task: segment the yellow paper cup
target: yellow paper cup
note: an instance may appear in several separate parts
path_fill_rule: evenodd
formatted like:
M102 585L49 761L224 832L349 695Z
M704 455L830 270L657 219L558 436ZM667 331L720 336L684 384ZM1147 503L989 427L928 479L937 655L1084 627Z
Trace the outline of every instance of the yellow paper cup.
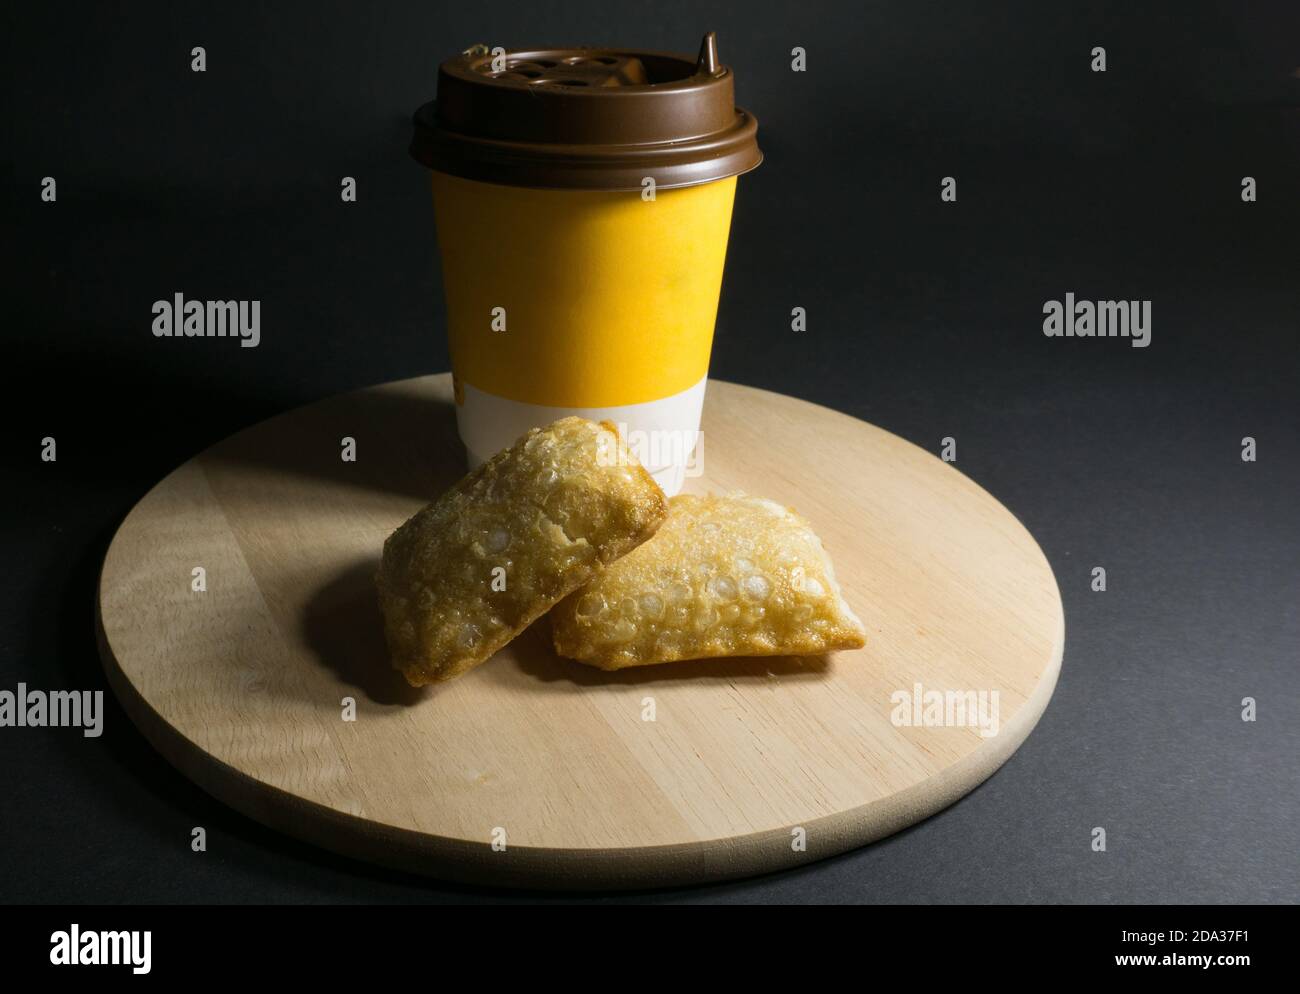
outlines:
M620 424L631 449L667 490L678 491L695 453L736 184L734 176L698 186L658 191L652 201L635 192L530 189L477 182L433 171L432 184L445 287L449 340L460 434L474 462L486 459L530 428L573 414Z
M700 466L699 427L738 174L761 162L754 119L734 107L730 71L718 63L711 34L696 61L666 54L604 50L553 50L505 54L473 49L441 67L438 101L417 113L412 153L429 168L442 264L458 426L472 465L485 460L532 428L572 414L619 424L630 448L670 495Z

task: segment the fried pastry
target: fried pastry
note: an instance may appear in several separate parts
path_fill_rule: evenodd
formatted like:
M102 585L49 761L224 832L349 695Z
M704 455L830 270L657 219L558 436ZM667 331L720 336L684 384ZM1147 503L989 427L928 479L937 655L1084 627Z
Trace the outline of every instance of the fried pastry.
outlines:
M405 522L385 542L377 583L393 665L415 686L450 679L485 661L563 597L591 580L601 569L651 537L666 517L667 501L659 487L626 448L614 425L570 417L531 431L465 477L440 498Z
M550 614L556 653L607 670L686 659L723 656L806 655L865 646L865 630L842 596L827 553L807 521L789 509L767 499L738 493L721 497L675 496L669 503L669 518L653 539L626 555L585 587L562 601Z

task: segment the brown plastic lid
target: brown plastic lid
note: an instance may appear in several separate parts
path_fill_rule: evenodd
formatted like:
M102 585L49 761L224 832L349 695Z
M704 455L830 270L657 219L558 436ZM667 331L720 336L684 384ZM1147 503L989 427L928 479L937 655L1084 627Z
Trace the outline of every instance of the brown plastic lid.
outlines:
M731 70L719 62L713 32L706 34L697 59L664 53L602 49L555 49L493 53L479 44L440 66L436 99L415 112L411 155L431 169L470 179L516 186L603 190L640 190L645 176L653 177L658 188L688 187L747 172L761 163L756 118L734 105L734 79Z

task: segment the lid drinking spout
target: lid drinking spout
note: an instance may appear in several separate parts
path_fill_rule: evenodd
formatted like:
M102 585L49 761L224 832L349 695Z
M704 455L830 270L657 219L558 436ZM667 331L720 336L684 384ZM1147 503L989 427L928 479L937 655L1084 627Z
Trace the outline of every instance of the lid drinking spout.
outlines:
M716 76L720 74L720 63L717 50L716 32L710 31L704 36L697 61L697 73L709 76Z

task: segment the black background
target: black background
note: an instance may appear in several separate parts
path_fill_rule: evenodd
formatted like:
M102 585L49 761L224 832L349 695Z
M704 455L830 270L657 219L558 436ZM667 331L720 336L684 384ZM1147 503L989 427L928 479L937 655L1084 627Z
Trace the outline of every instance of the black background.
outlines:
M470 45L608 44L694 52L708 28L738 76L738 101L758 116L766 162L740 182L712 367L715 376L794 394L858 415L936 452L943 435L958 439L958 467L1002 500L1033 531L1055 569L1065 603L1068 641L1060 685L1037 730L997 775L951 809L889 840L799 872L637 899L704 901L1294 901L1300 898L1300 658L1300 467L1297 324L1300 317L1300 17L1294 4L1170 3L1167 13L1134 13L1129 3L802 3L394 4L34 5L7 13L9 122L5 153L10 289L4 326L6 511L0 593L0 688L104 688L90 627L95 575L112 532L131 505L166 471L238 427L341 390L448 367L427 175L406 157L409 113L432 96L437 62ZM516 898L371 869L287 840L224 808L169 768L111 703L101 740L70 730L0 729L0 897L7 901L388 901ZM190 297L262 299L262 344L153 338L150 305L178 290ZM1153 344L1044 338L1041 305L1065 295L1153 300ZM38 460L43 435L58 437L58 463ZM940 203L940 178L957 177L959 202ZM340 202L340 177L357 177L359 202ZM193 825L208 828L208 853L188 849ZM57 178L58 203L40 202L41 177ZM1108 72L1089 71L1092 46L1107 48ZM1258 179L1259 203L1241 203L1244 175ZM1242 697L1258 699L1259 722L1240 721ZM794 45L808 49L808 72L789 71ZM789 331L794 305L808 308L808 331ZM1090 851L1092 827L1107 828L1109 852ZM190 72L192 46L207 48L207 72ZM1244 435L1258 439L1258 462L1240 460ZM1109 590L1089 590L1094 565L1107 568Z

